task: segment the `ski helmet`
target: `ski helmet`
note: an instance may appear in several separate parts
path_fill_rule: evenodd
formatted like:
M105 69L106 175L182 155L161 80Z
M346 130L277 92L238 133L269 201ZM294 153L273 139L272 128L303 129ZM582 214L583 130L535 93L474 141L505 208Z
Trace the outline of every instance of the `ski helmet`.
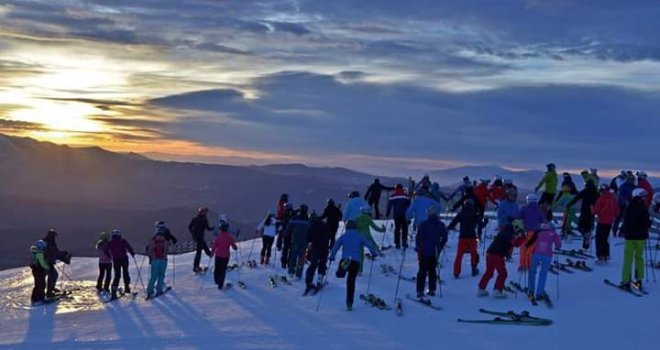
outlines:
M647 192L642 188L636 188L632 193L633 198L636 197L643 197L647 196Z
M582 170L581 173L582 176L587 175L590 173L585 169L586 170Z
M645 179L647 178L647 174L643 171L639 171L635 174L640 178Z
M35 247L36 247L38 251L43 251L45 250L47 246L47 242L46 242L43 240L39 240L35 243Z
M546 164L547 169L550 170L554 170L556 166L555 165L554 163L550 163Z
M218 221L221 223L228 223L228 218L226 214L219 214Z
M49 236L56 237L58 234L55 229L52 228L47 231L47 236Z
M335 204L334 200L332 198L328 198L326 202L327 206L328 205L334 206Z
M526 201L528 204L531 203L537 203L538 201L538 196L535 194L531 193L526 196Z
M156 221L155 223L155 227L161 229L161 228L165 228L166 226L164 221Z
M122 232L118 229L113 229L111 232L112 237L116 237L115 236L121 237L122 236Z

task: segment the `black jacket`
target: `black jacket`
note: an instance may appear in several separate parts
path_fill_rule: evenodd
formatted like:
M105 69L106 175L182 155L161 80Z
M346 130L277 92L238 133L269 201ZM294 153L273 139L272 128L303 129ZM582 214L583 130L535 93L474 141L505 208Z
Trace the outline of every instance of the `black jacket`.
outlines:
M468 206L464 206L462 210L457 214L448 226L448 230L454 229L456 225L460 223L460 228L459 239L472 239L477 238L477 234L478 214L475 205L470 205Z
M388 187L383 185L378 181L374 181L369 187L366 193L365 194L364 199L368 201L369 203L378 202L380 199L381 194L382 190L391 190L395 189L392 187Z
M519 246L524 239L522 235L516 235L513 225L509 224L504 226L504 229L497 234L494 238L492 242L487 249L487 253L502 256L508 256L510 251L513 246Z
M323 214L321 215L320 219L325 219L328 227L332 232L337 232L339 225L339 223L342 219L342 212L337 206L333 205L327 205L324 210Z
M327 256L329 249L329 244L331 235L330 230L327 224L319 218L314 219L310 220L310 229L308 239L311 244L312 253L313 255L318 254L322 255L324 254Z
M592 181L588 181L585 186L585 188L576 195L567 205L569 207L573 206L577 201L581 200L581 212L591 216L591 208L599 197L600 195L595 185Z
M623 224L620 231L623 233L626 240L646 240L649 236L648 232L651 225L650 213L644 204L643 199L639 197L635 197L625 211L623 217Z
M208 220L205 215L198 215L193 218L188 226L188 229L192 235L193 240L198 241L204 241L204 235L206 230L213 230L213 228L209 226Z

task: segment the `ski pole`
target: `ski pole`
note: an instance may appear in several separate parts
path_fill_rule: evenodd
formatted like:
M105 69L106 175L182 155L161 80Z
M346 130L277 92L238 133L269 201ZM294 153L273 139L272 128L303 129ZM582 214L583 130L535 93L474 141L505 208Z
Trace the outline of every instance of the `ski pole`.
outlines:
M440 267L438 263L436 261L437 284L438 282L438 294L440 298L443 298L442 287L442 282L440 276ZM444 250L444 245L439 254L437 252L436 256L436 260L440 258L441 257Z
M248 262L250 261L254 246L254 244L258 235L253 239L252 240L252 241L250 249L247 260L248 260Z
M321 289L319 293L319 297L316 308L316 312L319 312L323 294L325 288L321 287ZM328 278L328 274L332 272L329 271L331 271L332 261L330 261L328 265L327 271L324 277L322 282L322 286L325 285L326 282Z
M147 294L146 293L146 289L144 284L143 281L140 270L138 269L137 268L140 265L138 265L134 255L131 255L133 259L135 265L137 270L139 279L143 289L143 293Z
M402 256L400 264L399 272L397 280L397 282L394 299L394 303L395 305L398 298L398 295L401 277L403 265L404 265L406 249L404 248L402 252Z

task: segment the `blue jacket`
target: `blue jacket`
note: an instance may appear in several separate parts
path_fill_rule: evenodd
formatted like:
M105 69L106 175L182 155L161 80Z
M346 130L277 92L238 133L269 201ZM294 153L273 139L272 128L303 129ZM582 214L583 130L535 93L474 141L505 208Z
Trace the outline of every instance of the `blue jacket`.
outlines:
M405 218L407 209L410 205L410 199L404 192L398 193L400 192L395 192L390 196L387 208L386 216L390 216L390 212L393 218Z
M342 250L342 259L347 259L362 263L363 250L365 246L369 249L374 256L379 254L378 248L369 241L355 229L349 229L335 242L330 255L330 260L334 260L336 254L341 246Z
M436 215L421 223L418 229L415 241L418 253L423 257L437 257L440 253L447 239L447 230L444 224Z
M619 201L620 205L625 206L629 203L632 198L632 193L636 187L633 183L627 181L620 185L618 189Z
M510 223L511 220L516 218L518 217L519 209L518 203L514 201L509 201L508 199L500 201L497 212L498 225L503 226Z
M351 198L345 205L343 213L343 220L346 221L351 220L355 220L361 213L360 207L367 206L369 205L361 198Z
M427 209L433 206L438 206L440 212L441 210L440 203L430 198L423 196L417 195L408 208L406 212L406 219L410 220L414 219L417 226L427 220Z

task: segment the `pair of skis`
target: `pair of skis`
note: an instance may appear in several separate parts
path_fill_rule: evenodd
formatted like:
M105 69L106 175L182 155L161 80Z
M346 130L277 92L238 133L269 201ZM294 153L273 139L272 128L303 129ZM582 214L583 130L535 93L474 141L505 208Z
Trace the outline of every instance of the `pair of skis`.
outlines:
M144 299L147 300L152 300L163 295L172 290L172 288L171 286L167 286L162 292L153 294L154 295L149 295Z
M644 295L648 295L649 293L638 285L632 282L627 285L629 286L625 286L617 284L605 278L604 282L605 284L616 288L620 290L628 293L634 296L639 297L643 297Z
M581 259L594 258L596 257L592 255L587 253L583 250L581 249L575 250L568 250L561 249L553 251L555 255L556 254L568 256Z
M423 297L417 297L410 294L406 294L406 298L410 300L418 303L425 306L438 311L442 310L443 309L439 306L433 305L431 299L427 297L421 296Z
M491 320L476 320L458 319L457 322L468 323L490 324L507 325L517 325L540 326L547 326L552 324L552 320L533 316L529 312L525 311L518 313L513 311L503 312L494 311L483 309L479 309L479 312L490 315L497 316Z

